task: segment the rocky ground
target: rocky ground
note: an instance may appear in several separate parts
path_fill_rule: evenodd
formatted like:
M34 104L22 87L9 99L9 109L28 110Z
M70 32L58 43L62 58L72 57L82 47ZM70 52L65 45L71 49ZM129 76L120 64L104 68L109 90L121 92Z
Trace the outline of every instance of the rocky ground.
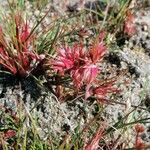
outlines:
M142 7L136 10L136 19L135 21L137 30L136 34L127 41L126 41L124 45L114 50L110 50L110 52L106 57L102 65L102 72L111 72L111 75L117 76L117 72L123 72L117 80L117 84L121 91L119 95L110 97L112 101L115 101L110 105L105 106L106 110L102 117L106 120L108 125L112 125L129 112L139 106L138 111L134 111L128 119L126 123L130 122L134 118L149 118L150 114L150 47L150 11L149 7ZM28 110L34 119L36 118L38 125L38 130L40 133L41 138L46 140L48 135L51 133L55 136L59 134L63 135L67 132L73 132L79 123L83 125L90 119L94 116L97 110L97 106L95 102L86 101L81 98L77 100L72 98L69 102L60 103L56 97L46 89L42 89L36 85L34 79L29 77L29 78L19 81L21 80L16 79L10 75L1 74L0 83L0 105L11 109L15 112L17 111L17 107L19 103L24 103L26 110ZM83 9L86 2L81 0L71 1L52 1L51 5L52 5L54 14L63 15L67 10L72 11L72 9ZM143 140L150 143L150 124L147 123L145 132L142 135ZM126 133L127 139L126 143L132 140L132 131L127 131L130 133ZM37 9L34 13L35 19L38 14L38 10ZM28 8L32 10L32 5L28 4ZM29 124L28 120L26 120L26 126L30 125ZM47 24L51 21L47 18ZM129 143L132 145L132 142Z

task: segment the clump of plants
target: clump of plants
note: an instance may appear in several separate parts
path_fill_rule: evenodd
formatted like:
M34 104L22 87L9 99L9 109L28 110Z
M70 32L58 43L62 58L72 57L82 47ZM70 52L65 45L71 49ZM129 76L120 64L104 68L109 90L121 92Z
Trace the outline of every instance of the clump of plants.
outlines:
M93 96L93 97L97 97L97 99L105 99L106 94L109 93L117 91L118 90L112 87L114 81L113 80L107 81L102 81L98 79L100 72L101 71L99 66L101 61L103 57L106 52L106 47L103 40L105 35L103 34L105 33L100 33L100 35L98 39L97 39L95 43L93 43L89 49L87 49L81 44L75 43L72 47L66 46L66 45L58 49L58 53L56 57L49 62L49 66L50 64L55 74L50 77L54 80L48 82L50 86L55 85L55 95L63 100L65 100L66 94L68 98L70 96L72 97L76 97L79 93L83 95L85 95L85 99L86 99ZM71 91L73 92L68 92Z
M7 26L3 27L1 25L0 32L0 63L4 69L15 75L17 75L21 77L25 77L29 75L35 68L38 62L39 64L41 60L44 59L44 55L38 55L35 48L35 41L36 37L32 34L29 28L28 21L26 20L25 22L20 13L18 11L18 14L13 14L12 19L7 21L8 28Z

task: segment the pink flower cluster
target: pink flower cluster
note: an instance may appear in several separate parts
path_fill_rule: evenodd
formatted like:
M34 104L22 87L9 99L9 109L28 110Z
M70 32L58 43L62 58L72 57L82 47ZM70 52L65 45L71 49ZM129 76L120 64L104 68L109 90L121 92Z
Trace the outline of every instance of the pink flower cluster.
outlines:
M98 64L102 59L104 55L106 52L106 47L104 44L103 39L104 33L102 36L100 33L100 41L94 44L90 47L91 48L87 50L86 51L82 45L77 45L77 44L72 47L63 47L58 50L58 54L56 58L52 63L53 69L58 73L63 76L64 75L69 74L69 75L72 79L75 86L78 90L84 85L86 86L85 91L86 89L85 98L86 99L90 96L91 96L95 94L104 96L108 92L112 89L110 83L103 88L102 86L92 86L92 85L97 83L96 78L98 74L100 71Z

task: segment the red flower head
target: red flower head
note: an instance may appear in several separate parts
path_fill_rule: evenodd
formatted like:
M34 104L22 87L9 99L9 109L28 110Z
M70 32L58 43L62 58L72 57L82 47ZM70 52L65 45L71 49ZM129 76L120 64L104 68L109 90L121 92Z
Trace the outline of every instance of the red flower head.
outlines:
M139 124L136 124L135 127L135 129L137 133L141 133L144 132L145 129L143 125Z
M145 129L143 125L139 124L136 124L135 127L136 135L135 146L136 150L144 150L145 149L145 145L143 141L139 135L141 134L139 133L143 133Z
M84 64L83 56L84 58L85 54L83 51L83 47L80 45L75 45L72 47L64 47L59 49L57 57L52 63L53 67L53 69L57 71L62 74L64 74L65 71L73 68L79 66L77 65L81 65L78 63L81 63L83 61Z
M113 83L116 81L114 80L107 82L103 84L93 88L91 91L91 95L96 96L94 97L99 98L97 99L101 101L102 100L106 100L106 95L109 93L116 93L120 91L116 88L114 86L113 88Z
M71 72L71 76L73 79L74 83L76 86L76 87L80 88L83 84L84 83L87 85L91 84L95 79L98 73L98 67L96 65L92 64L89 64L82 66L76 69L73 69Z
M127 17L125 21L124 29L124 33L125 33L130 36L133 36L131 35L135 34L136 31L134 21L134 16L129 10L127 13Z
M91 64L83 66L83 76L82 76L84 80L85 83L87 84L91 84L95 79L98 73L98 67L94 64Z
M145 145L143 141L139 136L136 140L135 146L136 150L145 150Z
M93 63L96 63L102 59L106 51L106 48L103 43L98 43L97 45L93 45L90 51L90 53L91 59Z
M16 135L16 131L12 130L8 130L4 132L4 138L7 139L14 137Z
M104 133L104 129L100 127L96 132L95 134L91 140L91 142L90 140L88 144L84 146L83 150L97 150L99 146L99 142L102 138Z
M106 52L106 47L103 42L103 40L105 36L105 32L101 32L99 36L99 42L98 42L94 44L93 45L91 48L89 53L92 61L94 63L96 63L101 60Z

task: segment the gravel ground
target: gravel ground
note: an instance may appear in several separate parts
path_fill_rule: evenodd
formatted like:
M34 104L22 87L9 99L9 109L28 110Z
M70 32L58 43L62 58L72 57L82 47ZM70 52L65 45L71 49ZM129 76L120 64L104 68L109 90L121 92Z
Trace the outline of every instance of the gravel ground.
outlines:
M146 102L146 97L149 96L150 86L150 39L149 35L150 29L150 9L146 8L142 8L136 12L136 23L137 31L136 35L131 38L121 49L119 47L116 52L112 52L108 55L113 55L114 60L106 59L102 66L104 73L106 68L114 68L115 72L114 74L119 70L121 71L127 69L128 71L124 76L120 77L118 81L119 83L123 83L128 82L128 84L121 84L119 87L123 90L118 97L114 97L113 99L126 105L117 104L113 105L108 105L106 108L106 112L102 115L108 120L108 124L112 125L113 124L118 121L119 118L125 116L129 111L133 109L133 105L136 106L141 105L139 106L145 109L150 106L150 102ZM26 106L27 110L31 110L32 117L37 119L38 123L38 129L40 133L41 138L46 140L49 133L52 133L55 137L61 133L62 135L69 131L72 132L77 126L79 122L83 126L89 119L93 118L96 110L95 109L96 104L81 99L77 101L69 100L74 102L68 102L60 103L54 95L49 92L45 90L41 91L36 85L33 79L27 79L21 82L17 80L12 79L12 77L5 77L0 81L0 105L3 105L14 110L14 112L17 111L17 107L18 102L23 100ZM56 1L52 1L51 5L52 5L54 9L50 16L57 12L58 15L64 15L68 5L73 6L77 3L79 10L83 8L86 1L78 0L73 1L71 0L62 1L58 0ZM141 110L136 113L138 114L133 114L135 118L142 118L150 116L150 111ZM146 142L150 142L150 124L146 124L147 128L145 132L142 137ZM132 130L131 133L127 133L128 140L131 141L133 137L128 135L132 134ZM39 13L37 9L34 13L35 18ZM32 5L28 4L28 9L32 9ZM47 19L47 24L49 24L51 20ZM129 117L127 121L131 121L133 119ZM32 110L35 105L36 103L36 108ZM32 15L32 13L28 15Z

